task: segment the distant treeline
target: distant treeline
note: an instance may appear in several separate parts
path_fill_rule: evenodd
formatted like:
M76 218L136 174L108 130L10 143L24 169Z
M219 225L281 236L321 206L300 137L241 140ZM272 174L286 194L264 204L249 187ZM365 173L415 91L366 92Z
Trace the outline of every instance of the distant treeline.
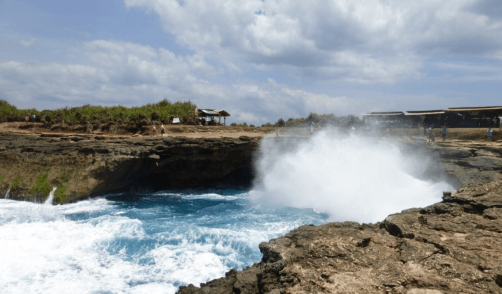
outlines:
M172 103L166 99L154 104L149 104L138 107L133 107L115 106L109 107L85 105L80 107L64 108L53 110L47 110L39 111L35 109L18 109L4 100L0 100L0 122L20 122L25 121L25 117L29 116L31 122L33 114L36 116L35 121L49 124L62 123L76 124L113 123L125 123L141 121L156 121L164 123L169 123L172 117L180 118L183 124L198 124L197 116L195 112L196 105L191 102L178 102Z
M340 116L336 116L333 114L325 114L321 115L314 113L310 113L308 117L304 118L290 118L286 121L281 118L274 124L268 123L261 125L261 127L305 127L313 123L318 124L323 127L330 126L344 127L348 126L361 124L362 120L358 116L352 115ZM240 124L232 123L231 126L248 126L246 122ZM254 125L250 125L250 127L254 127Z

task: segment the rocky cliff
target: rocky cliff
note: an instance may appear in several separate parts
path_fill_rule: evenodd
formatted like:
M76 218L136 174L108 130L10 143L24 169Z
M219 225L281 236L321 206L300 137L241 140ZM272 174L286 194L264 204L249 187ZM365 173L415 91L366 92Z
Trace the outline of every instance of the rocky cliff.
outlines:
M5 134L0 134L0 195L4 195L11 188L10 197L19 200L29 199L41 201L46 198L52 187L56 187L55 203L73 202L94 195L125 191L156 191L164 189L197 187L219 183L250 184L252 175L252 156L259 143L259 139L242 136L238 138L196 138L174 137L123 138L99 136L70 136L58 134L43 134L36 136Z
M232 270L223 278L204 284L199 288L193 286L181 287L178 293L357 293L502 293L502 181L498 180L487 184L472 185L455 192L444 192L443 202L424 208L410 209L390 216L377 224L361 224L352 222L332 223L320 226L302 226L279 238L260 244L260 249L263 254L262 261L239 272Z
M48 133L36 135L0 133L0 198L11 188L10 195L12 199L43 201L53 187L59 187L56 191L55 203L73 202L94 195L125 191L154 191L177 188L191 188L220 183L235 184L250 184L253 177L253 157L263 137L218 138L154 137L113 137L98 135L71 135ZM429 170L420 176L435 180L446 178L457 187L473 183L483 183L502 178L501 170L502 164L500 143L488 144L458 141L431 145L421 142L409 143L405 150L412 156L429 156L432 150L434 160ZM280 140L287 139L279 137L265 140Z
M320 226L302 226L279 238L259 244L263 256L262 261L241 271L231 270L222 278L202 284L200 288L193 285L179 287L179 294L218 293L430 293L502 293L502 143L492 143L462 142L458 141L430 145L414 142L408 152L415 153L425 151L420 145L432 152L433 156L440 164L440 168L432 166L428 172L430 178L445 176L461 189L455 192L444 192L443 201L425 208L414 208L389 216L381 222L374 224L361 224L353 222L331 223Z

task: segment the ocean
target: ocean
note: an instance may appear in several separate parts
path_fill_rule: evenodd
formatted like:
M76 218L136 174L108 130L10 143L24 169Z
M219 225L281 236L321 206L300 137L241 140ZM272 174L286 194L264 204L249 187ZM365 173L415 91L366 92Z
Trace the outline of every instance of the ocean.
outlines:
M119 194L105 195L76 203L57 206L0 199L0 293L175 293L180 285L199 284L222 276L231 269L241 269L260 261L262 256L258 247L259 243L282 235L303 224L323 224L329 216L306 209L269 206L251 202L247 191L228 188L206 190L185 190L144 194Z

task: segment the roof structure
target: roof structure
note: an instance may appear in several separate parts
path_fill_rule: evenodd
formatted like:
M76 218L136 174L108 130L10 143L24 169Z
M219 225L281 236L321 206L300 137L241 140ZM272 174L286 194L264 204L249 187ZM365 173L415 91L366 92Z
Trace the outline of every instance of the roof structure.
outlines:
M398 112L373 112L362 114L364 116L399 116L404 115L404 113L400 111Z
M443 114L446 112L443 110L429 110L425 111L406 111L405 114L407 116L413 116L430 115L436 115Z
M199 117L216 116L220 116L227 117L231 115L226 111L222 109L221 110L209 109L198 109L198 115Z
M447 112L458 112L477 111L494 111L498 110L502 111L502 106L488 106L484 107L463 107L447 108L449 109L443 111Z

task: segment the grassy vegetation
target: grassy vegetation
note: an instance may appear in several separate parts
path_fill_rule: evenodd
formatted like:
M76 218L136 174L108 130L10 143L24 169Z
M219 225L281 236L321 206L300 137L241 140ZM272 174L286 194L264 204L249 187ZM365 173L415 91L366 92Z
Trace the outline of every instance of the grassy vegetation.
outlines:
M67 195L65 193L68 188L68 186L63 185L59 185L61 186L58 186L54 194L54 198L55 198L59 199L60 203L65 203L67 199Z
M14 189L12 190L19 188L20 184L22 180L22 177L16 177L10 186L9 189Z
M15 107L15 106L11 105L6 101L0 99L0 121L7 121L7 118L12 117L23 117L26 115L30 114L34 114L36 115L41 113L35 109L30 109L20 110Z
M47 195L51 192L51 187L48 182L49 172L50 171L47 171L37 176L35 184L30 188L28 192L33 195L41 194L43 195Z
M262 125L262 127L298 127L305 126L309 123L313 122L322 126L330 125L333 126L343 127L354 124L360 124L362 120L358 117L353 115L341 116L336 116L333 114L324 114L320 115L315 113L310 113L308 117L304 118L289 118L286 122L281 118L274 124L267 123Z
M56 190L54 194L54 197L59 199L61 203L65 203L67 199L67 195L65 193L69 186L63 185L66 183L70 180L70 173L63 169L58 173L60 185L59 183Z
M3 182L11 184L7 186L3 186L5 190L10 188L14 194L11 194L11 197L17 193L36 201L41 201L49 194L53 187L57 187L54 197L54 203L66 203L75 201L81 195L87 195L98 183L93 178L85 179L88 167L92 164L92 159L87 159L82 156L53 156L34 161L22 158L17 155L5 153L0 153L0 177L3 177Z
M198 124L195 112L196 105L191 102L178 102L172 103L166 99L154 104L149 104L138 107L129 107L120 106L107 107L86 105L78 107L39 111L35 109L18 109L14 106L10 105L7 101L0 100L0 122L13 121L25 121L25 116L35 115L38 121L50 123L60 123L62 122L79 124L88 123L103 123L112 122L119 123L138 122L142 120L147 120L160 121L164 123L168 123L171 116L180 118L184 124Z

